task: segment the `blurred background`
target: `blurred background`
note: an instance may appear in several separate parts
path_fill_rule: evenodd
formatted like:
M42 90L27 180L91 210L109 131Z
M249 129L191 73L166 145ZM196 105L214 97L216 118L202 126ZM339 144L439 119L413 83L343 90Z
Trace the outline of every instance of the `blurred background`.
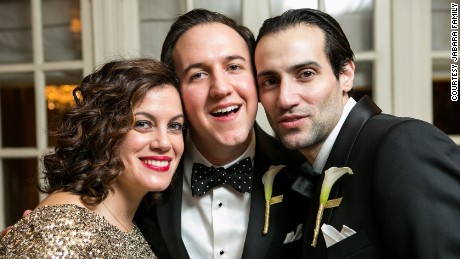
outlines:
M159 59L162 42L175 17L194 8L205 8L228 15L251 29L256 36L261 24L266 18L280 14L287 9L307 7L318 9L328 12L340 22L351 43L356 56L355 98L368 94L386 113L417 118L430 122L448 134L460 146L460 104L450 100L450 65L455 63L450 59L451 3L458 4L459 0L244 0L0 0L0 228L11 225L19 219L25 209L33 209L42 197L36 187L40 180L40 157L54 145L55 140L47 136L47 132L54 127L57 116L66 108L72 105L71 91L82 78L103 62L120 57L151 57ZM260 105L257 119L267 132L272 133Z

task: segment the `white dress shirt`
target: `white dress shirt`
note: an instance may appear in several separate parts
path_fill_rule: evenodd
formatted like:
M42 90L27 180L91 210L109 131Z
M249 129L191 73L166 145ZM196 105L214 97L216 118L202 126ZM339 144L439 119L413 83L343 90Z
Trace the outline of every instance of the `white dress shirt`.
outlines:
M328 158L333 146L342 127L352 108L356 105L356 101L350 97L347 101L344 107L341 117L336 125L332 131L323 144L313 164L313 168L314 168L316 172L322 173L324 169L325 164Z
M200 197L192 197L191 182L192 167L195 162L201 163L207 166L213 166L196 148L188 135L186 141L186 150L184 156L184 175L182 205L181 210L181 233L184 244L191 259L206 259L210 258L235 259L240 259L242 255L248 226L250 207L250 193L241 194L230 186L224 184L210 190ZM232 162L223 166L225 169L238 161L249 156L254 166L255 146L255 134L253 130L252 135L252 140L247 150L238 158Z

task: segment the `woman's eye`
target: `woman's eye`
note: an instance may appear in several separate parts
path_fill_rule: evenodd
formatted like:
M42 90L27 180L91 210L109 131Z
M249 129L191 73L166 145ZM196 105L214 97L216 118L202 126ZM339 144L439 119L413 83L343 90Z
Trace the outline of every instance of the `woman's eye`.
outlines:
M183 132L181 131L185 128L184 127L183 125L184 124L176 122L178 123L172 123L168 125L168 130L174 132Z
M140 121L136 121L135 124L135 128L138 129L146 129L151 128L151 123L149 121L145 121L141 120Z

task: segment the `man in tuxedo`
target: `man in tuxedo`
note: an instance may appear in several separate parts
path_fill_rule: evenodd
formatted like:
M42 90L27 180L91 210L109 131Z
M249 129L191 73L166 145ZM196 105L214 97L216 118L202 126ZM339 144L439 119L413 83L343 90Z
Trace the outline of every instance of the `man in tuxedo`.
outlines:
M355 66L353 62L353 54L348 41L339 24L329 15L318 10L299 9L287 11L280 16L266 20L259 31L254 58L260 99L272 128L287 148L299 150L308 160L315 171L321 173L309 214L304 225L304 258L460 258L460 150L450 138L431 124L411 118L402 118L385 114L366 96L356 102L350 95L353 83ZM320 225L330 225L340 232L344 224L357 233L327 247L320 228L316 246L312 245L321 189L325 170L331 167L350 167L354 174L345 174L334 183L328 199L342 198L337 207L325 208ZM306 192L303 186L305 179L300 176L293 186L301 193Z
M301 230L303 219L307 216L309 200L290 189L296 177L288 170L276 175L272 197L279 197L281 202L271 205L268 232L264 235L265 201L262 177L271 165L289 164L298 165L306 161L301 154L286 150L279 141L268 135L255 123L258 100L252 58L255 41L252 32L224 15L202 9L195 9L177 18L164 41L161 58L175 73L180 83L184 107L188 122L184 155L175 177L174 187L170 196L162 205L141 204L135 220L157 256L161 258L251 258L298 258L302 255ZM205 191L200 186L203 178L195 180L201 168L212 167L205 172L212 177L206 183L224 181L222 168L231 168L242 160L248 162L249 174L242 186L232 186L230 181Z

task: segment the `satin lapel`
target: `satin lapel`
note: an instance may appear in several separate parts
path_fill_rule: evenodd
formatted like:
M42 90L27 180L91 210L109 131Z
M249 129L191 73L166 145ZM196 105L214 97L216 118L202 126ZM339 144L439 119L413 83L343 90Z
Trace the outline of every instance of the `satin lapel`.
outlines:
M176 172L176 178L175 187L172 194L167 203L157 208L157 214L161 232L168 247L168 249L173 258L189 258L187 251L181 237L181 206L182 202L183 180L183 162L182 160Z
M272 226L266 236L263 232L265 209L265 200L264 189L262 181L262 177L270 165L271 159L267 154L273 154L272 149L274 148L263 144L270 142L265 140L269 137L256 123L255 127L256 139L256 153L254 163L254 172L253 189L251 195L251 203L248 227L242 258L246 259L259 258L269 249L273 235L273 228L278 217L281 211L281 206L272 206L270 213L270 221L269 225Z
M365 96L364 95L351 111L344 123L340 131L336 140L326 163L324 169L326 169L332 166L341 167L346 166L349 157L352 149L357 138L361 130L366 122L372 117L380 113L381 113L381 109L377 106L372 101L369 97Z
M266 251L267 250L271 240L271 232L264 236L263 233L262 235L264 222L265 203L263 186L261 178L262 176L260 163L261 159L256 155L255 161L254 172L253 190L251 194L251 204L250 213L246 238L242 258L255 258L254 256L258 254L262 251Z
M329 156L318 184L313 202L312 207L306 227L307 254L315 255L309 258L320 258L325 248L324 238L323 238L320 230L318 237L316 249L310 246L313 236L313 232L315 225L316 216L319 205L319 197L320 191L324 177L324 170L325 170L333 166L340 167L346 166L351 152L355 142L364 124L372 117L382 112L381 109L368 97L364 95L351 111L344 123L340 131ZM337 198L342 180L340 178L330 191L329 199ZM325 209L323 214L322 223L328 223L330 219L333 209Z
M333 166L340 167L348 166L348 161L356 140L366 122L372 117L381 113L381 109L367 96L364 96L355 106L351 111L338 135L324 168L325 170ZM329 199L337 198L340 188L341 181L339 180L331 191ZM332 210L328 210L324 217L325 222L329 222L330 216Z

